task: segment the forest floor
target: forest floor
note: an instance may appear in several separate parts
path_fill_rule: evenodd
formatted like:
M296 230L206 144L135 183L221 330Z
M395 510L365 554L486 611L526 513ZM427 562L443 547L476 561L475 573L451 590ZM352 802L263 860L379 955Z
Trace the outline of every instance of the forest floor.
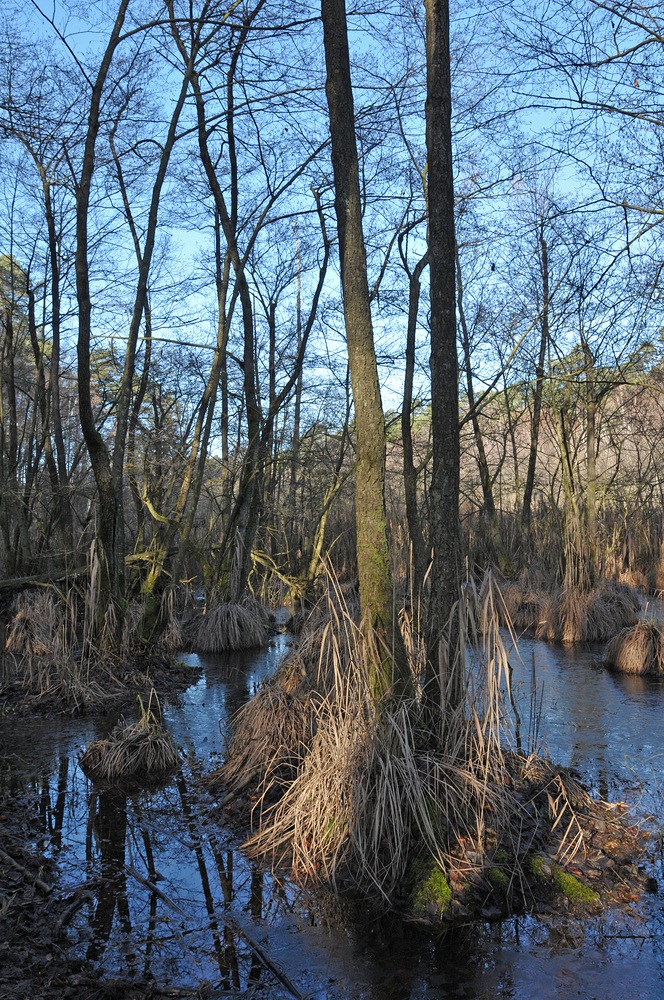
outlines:
M48 667L42 667L37 673L26 657L25 663L9 664L7 656L0 662L0 718L9 714L70 715L116 712L135 705L137 693L147 703L151 689L156 690L162 702L174 699L199 678L201 672L199 668L181 663L173 658L142 655L125 661L104 662L90 667L83 682L77 681L75 685L60 682L55 664L50 677Z

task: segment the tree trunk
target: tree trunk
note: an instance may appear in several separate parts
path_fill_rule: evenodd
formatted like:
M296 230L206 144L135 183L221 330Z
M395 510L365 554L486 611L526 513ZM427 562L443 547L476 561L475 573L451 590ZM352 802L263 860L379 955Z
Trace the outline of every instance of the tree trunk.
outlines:
M409 278L409 303L405 359L404 392L401 419L401 427L403 450L403 472L406 513L411 547L413 592L418 597L421 593L428 561L427 549L418 509L417 494L417 470L414 463L414 453L412 433L412 412L417 320L420 294L420 283L421 275L428 262L428 255L420 259L411 273L408 269L405 258L402 253L402 261Z
M357 439L356 468L356 507L357 555L361 608L365 626L375 631L388 650L394 650L397 656L382 656L382 662L373 664L375 693L378 698L394 685L405 686L408 682L404 654L394 614L390 559L388 547L384 490L385 474L385 429L373 337L362 214L345 4L344 0L321 0L327 80L326 91L330 122L331 145L345 325L354 404Z
M428 163L428 198L431 331L431 371L433 460L429 497L430 523L433 562L427 648L429 677L437 676L445 658L440 656L440 641L460 591L461 569L461 547L459 505L459 461L458 365L456 339L455 277L455 234L451 120L451 85L449 39L449 6L447 0L426 0L427 97L426 102L426 132ZM460 696L460 678L448 688L454 703Z
M100 565L99 587L95 610L95 631L101 631L110 605L118 598L119 567L115 563L117 519L117 498L110 455L105 442L97 428L92 401L90 362L91 339L91 306L88 257L88 216L92 179L95 166L95 147L100 125L100 110L103 91L114 54L119 42L129 0L121 0L117 16L92 89L83 157L76 195L76 244L75 263L78 312L78 333L77 346L79 410L81 426L90 458L98 496L96 536Z
M529 458L521 518L524 537L524 548L529 551L532 511L531 511L536 469L544 382L546 353L550 338L549 321L549 305L550 299L548 253L548 247L542 227L539 236L543 299L541 315L541 334L538 358L536 368L536 377L531 426L531 434ZM525 551L523 557L528 557Z

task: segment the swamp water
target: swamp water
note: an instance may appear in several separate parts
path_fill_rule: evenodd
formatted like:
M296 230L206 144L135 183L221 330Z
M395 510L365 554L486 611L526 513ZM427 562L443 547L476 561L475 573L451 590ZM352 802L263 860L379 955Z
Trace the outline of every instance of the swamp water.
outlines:
M527 1000L576 997L621 1000L664 997L664 892L645 896L630 913L607 912L590 920L513 918L490 925L473 924L436 937L394 927L365 927L331 900L312 898L242 857L236 832L206 822L208 802L196 779L219 762L229 718L279 662L289 640L279 635L267 650L221 657L189 657L185 660L204 667L204 675L164 712L168 727L186 755L183 771L161 790L130 795L95 791L78 766L77 759L91 740L107 734L116 719L51 720L7 718L0 721L0 758L16 783L38 795L43 830L39 845L58 862L60 891L73 899L68 933L76 954L103 974L192 989L207 981L219 992L245 990L257 997L278 998L301 995L314 1000L415 1000L419 998L465 998L469 1000ZM542 737L557 762L575 767L590 787L631 805L633 817L651 815L660 829L664 818L664 683L609 674L597 663L601 649L567 648L523 640L512 662L522 717L527 717L533 657L536 665ZM664 889L661 858L654 857L648 869Z

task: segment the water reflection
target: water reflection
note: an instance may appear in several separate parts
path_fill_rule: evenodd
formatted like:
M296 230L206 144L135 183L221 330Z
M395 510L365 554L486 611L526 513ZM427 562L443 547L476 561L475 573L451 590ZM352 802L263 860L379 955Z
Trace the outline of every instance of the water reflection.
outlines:
M125 859L127 828L127 796L121 791L114 788L92 793L90 797L90 808L86 840L86 859L90 865L96 852L98 864L97 897L93 916L90 923L91 937L86 954L87 960L95 964L103 955L110 938L116 910L122 931L128 940L132 932L132 925L128 898ZM131 946L126 952L133 959Z
M77 766L77 757L89 740L108 731L115 719L56 722L1 720L0 754L11 755L10 780L36 795L43 837L60 865L62 891L81 903L73 907L67 924L75 952L105 974L139 978L153 977L158 984L193 989L205 980L223 992L259 987L267 998L293 996L292 988L314 1000L417 1000L421 998L516 1000L598 996L611 1000L664 995L664 923L661 899L656 894L639 904L633 915L606 913L591 921L550 922L523 917L484 926L471 925L433 938L387 918L368 924L365 909L321 892L314 898L247 861L237 849L237 835L222 824L207 822L212 803L200 779L221 751L229 717L277 664L285 648L281 638L269 651L206 660L204 677L164 713L168 724L187 757L182 770L163 790L127 796L115 790L93 788ZM607 674L597 663L599 650L555 647L524 640L520 660L513 656L514 678L525 726L531 703L531 665L534 656L541 692L541 730L555 759L573 766L598 790L612 798L626 798L664 817L659 791L664 781L664 685L653 680ZM653 874L664 875L660 858Z

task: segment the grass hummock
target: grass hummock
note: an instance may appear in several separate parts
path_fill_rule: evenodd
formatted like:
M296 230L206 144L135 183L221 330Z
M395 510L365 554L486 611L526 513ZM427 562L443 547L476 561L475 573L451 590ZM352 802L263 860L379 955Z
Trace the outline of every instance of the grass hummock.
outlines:
M194 651L205 653L217 653L243 650L265 645L269 636L268 616L258 602L252 602L251 605L232 603L221 604L209 609L192 623L192 631L191 646Z
M410 911L423 880L414 878L413 855L428 865L425 880L435 869L449 888L450 896L422 899L418 919L452 920L482 914L488 899L493 908L529 909L537 897L527 859L537 850L564 872L587 856L600 872L619 872L619 865L604 865L606 844L588 849L594 829L610 828L634 858L641 846L609 804L594 801L571 773L531 750L525 750L511 691L511 672L500 633L493 584L478 590L470 583L461 597L454 626L457 645L441 675L442 686L426 693L420 685L421 651L415 636L405 646L413 651L413 692L376 702L372 695L362 625L339 591L330 593L325 617L320 611L303 631L301 645L235 718L226 764L209 778L224 803L241 790L249 791L253 832L244 846L248 853L287 866L299 880L353 888L375 904L400 902ZM459 670L466 697L451 711L447 677ZM432 728L433 698L439 699L441 728Z
M617 672L639 675L664 676L664 631L654 619L641 621L629 628L623 629L609 642L605 657L606 664Z
M159 719L159 709L156 694L153 690L146 708L139 695L140 717L136 722L130 723L123 719L115 726L108 738L92 741L80 759L81 768L92 780L125 787L140 787L163 780L182 763L180 753L171 736L164 728Z
M564 643L585 642L607 642L622 629L637 624L641 598L635 589L625 584L608 581L604 581L588 592L570 588L560 589L551 594L526 588L513 583L507 584L502 588L501 615L503 622L510 625L518 632L533 632L537 639Z

